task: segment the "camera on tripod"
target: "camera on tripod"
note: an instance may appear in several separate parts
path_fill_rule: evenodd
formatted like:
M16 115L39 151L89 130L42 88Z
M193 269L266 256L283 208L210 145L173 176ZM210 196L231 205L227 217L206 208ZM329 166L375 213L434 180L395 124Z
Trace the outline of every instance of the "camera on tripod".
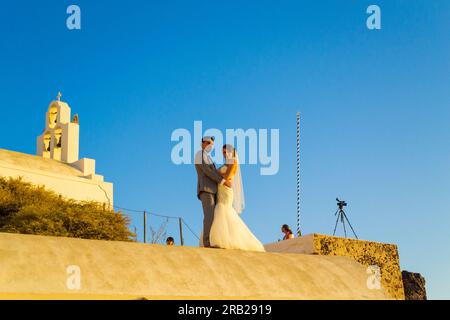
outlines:
M346 202L337 198L336 198L338 209L335 213L335 216L337 216L335 225L333 233L333 237L335 235L337 227L339 220L342 224L343 228L345 237L347 237L347 233L345 224L348 223L356 239L358 239L358 237L355 232L349 220L348 219L346 214L343 208L348 205L347 204Z
M347 203L346 202L342 200L342 201L337 198L336 197L337 204L339 208L340 209L342 210L344 206L347 206Z

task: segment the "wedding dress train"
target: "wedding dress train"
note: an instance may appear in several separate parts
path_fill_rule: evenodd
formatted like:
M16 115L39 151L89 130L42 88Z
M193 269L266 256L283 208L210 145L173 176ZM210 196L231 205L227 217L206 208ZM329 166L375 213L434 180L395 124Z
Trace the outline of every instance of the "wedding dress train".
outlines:
M227 187L223 185L218 185L217 201L214 213L214 218L210 233L210 242L211 246L227 249L237 249L251 251L265 251L264 247L260 241L256 238L243 221L233 207L233 189Z

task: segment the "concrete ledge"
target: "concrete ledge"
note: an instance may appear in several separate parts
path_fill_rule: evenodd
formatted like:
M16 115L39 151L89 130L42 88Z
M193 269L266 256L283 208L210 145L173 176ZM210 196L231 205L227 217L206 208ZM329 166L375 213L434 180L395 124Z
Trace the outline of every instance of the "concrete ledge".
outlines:
M381 273L381 283L390 298L404 300L405 298L401 273L399 263L399 257L396 245L383 243L330 236L318 234L310 234L305 236L265 245L267 252L290 253L305 254L327 256L344 256L352 259L367 267L372 266L378 266Z
M366 268L348 257L306 255L283 253L264 253L190 247L170 247L126 242L104 241L0 233L0 297L13 299L20 298L33 298L66 299L75 298L92 299L145 297L149 299L382 299L388 298L383 289L377 290L368 290ZM72 275L67 273L67 268L74 265L79 266L81 283L80 290L70 290L66 284Z
M17 178L21 177L25 181L29 182L37 186L45 186L46 189L51 190L65 197L85 201L95 201L108 204L113 206L113 184L108 182L104 182L103 177L95 175L91 177L84 177L82 172L75 167L59 161L21 153L0 149L0 176L7 178Z

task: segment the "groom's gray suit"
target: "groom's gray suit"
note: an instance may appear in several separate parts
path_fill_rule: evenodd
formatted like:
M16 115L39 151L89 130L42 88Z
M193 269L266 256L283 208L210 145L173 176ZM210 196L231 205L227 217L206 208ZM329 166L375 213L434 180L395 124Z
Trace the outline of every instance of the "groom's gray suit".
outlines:
M197 173L197 195L202 203L204 216L203 225L203 245L209 248L210 244L209 236L214 216L214 211L216 200L218 185L223 182L223 178L217 171L214 163L206 151L200 150L195 157L195 165Z

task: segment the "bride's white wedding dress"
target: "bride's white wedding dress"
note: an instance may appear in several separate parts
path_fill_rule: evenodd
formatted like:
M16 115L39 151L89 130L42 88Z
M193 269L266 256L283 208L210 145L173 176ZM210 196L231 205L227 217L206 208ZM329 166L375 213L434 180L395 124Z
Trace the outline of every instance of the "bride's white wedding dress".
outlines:
M223 185L218 186L217 200L214 214L214 218L210 233L210 242L211 246L227 249L238 249L250 251L265 251L264 247L260 241L256 238L243 221L233 207L233 189L227 187Z

